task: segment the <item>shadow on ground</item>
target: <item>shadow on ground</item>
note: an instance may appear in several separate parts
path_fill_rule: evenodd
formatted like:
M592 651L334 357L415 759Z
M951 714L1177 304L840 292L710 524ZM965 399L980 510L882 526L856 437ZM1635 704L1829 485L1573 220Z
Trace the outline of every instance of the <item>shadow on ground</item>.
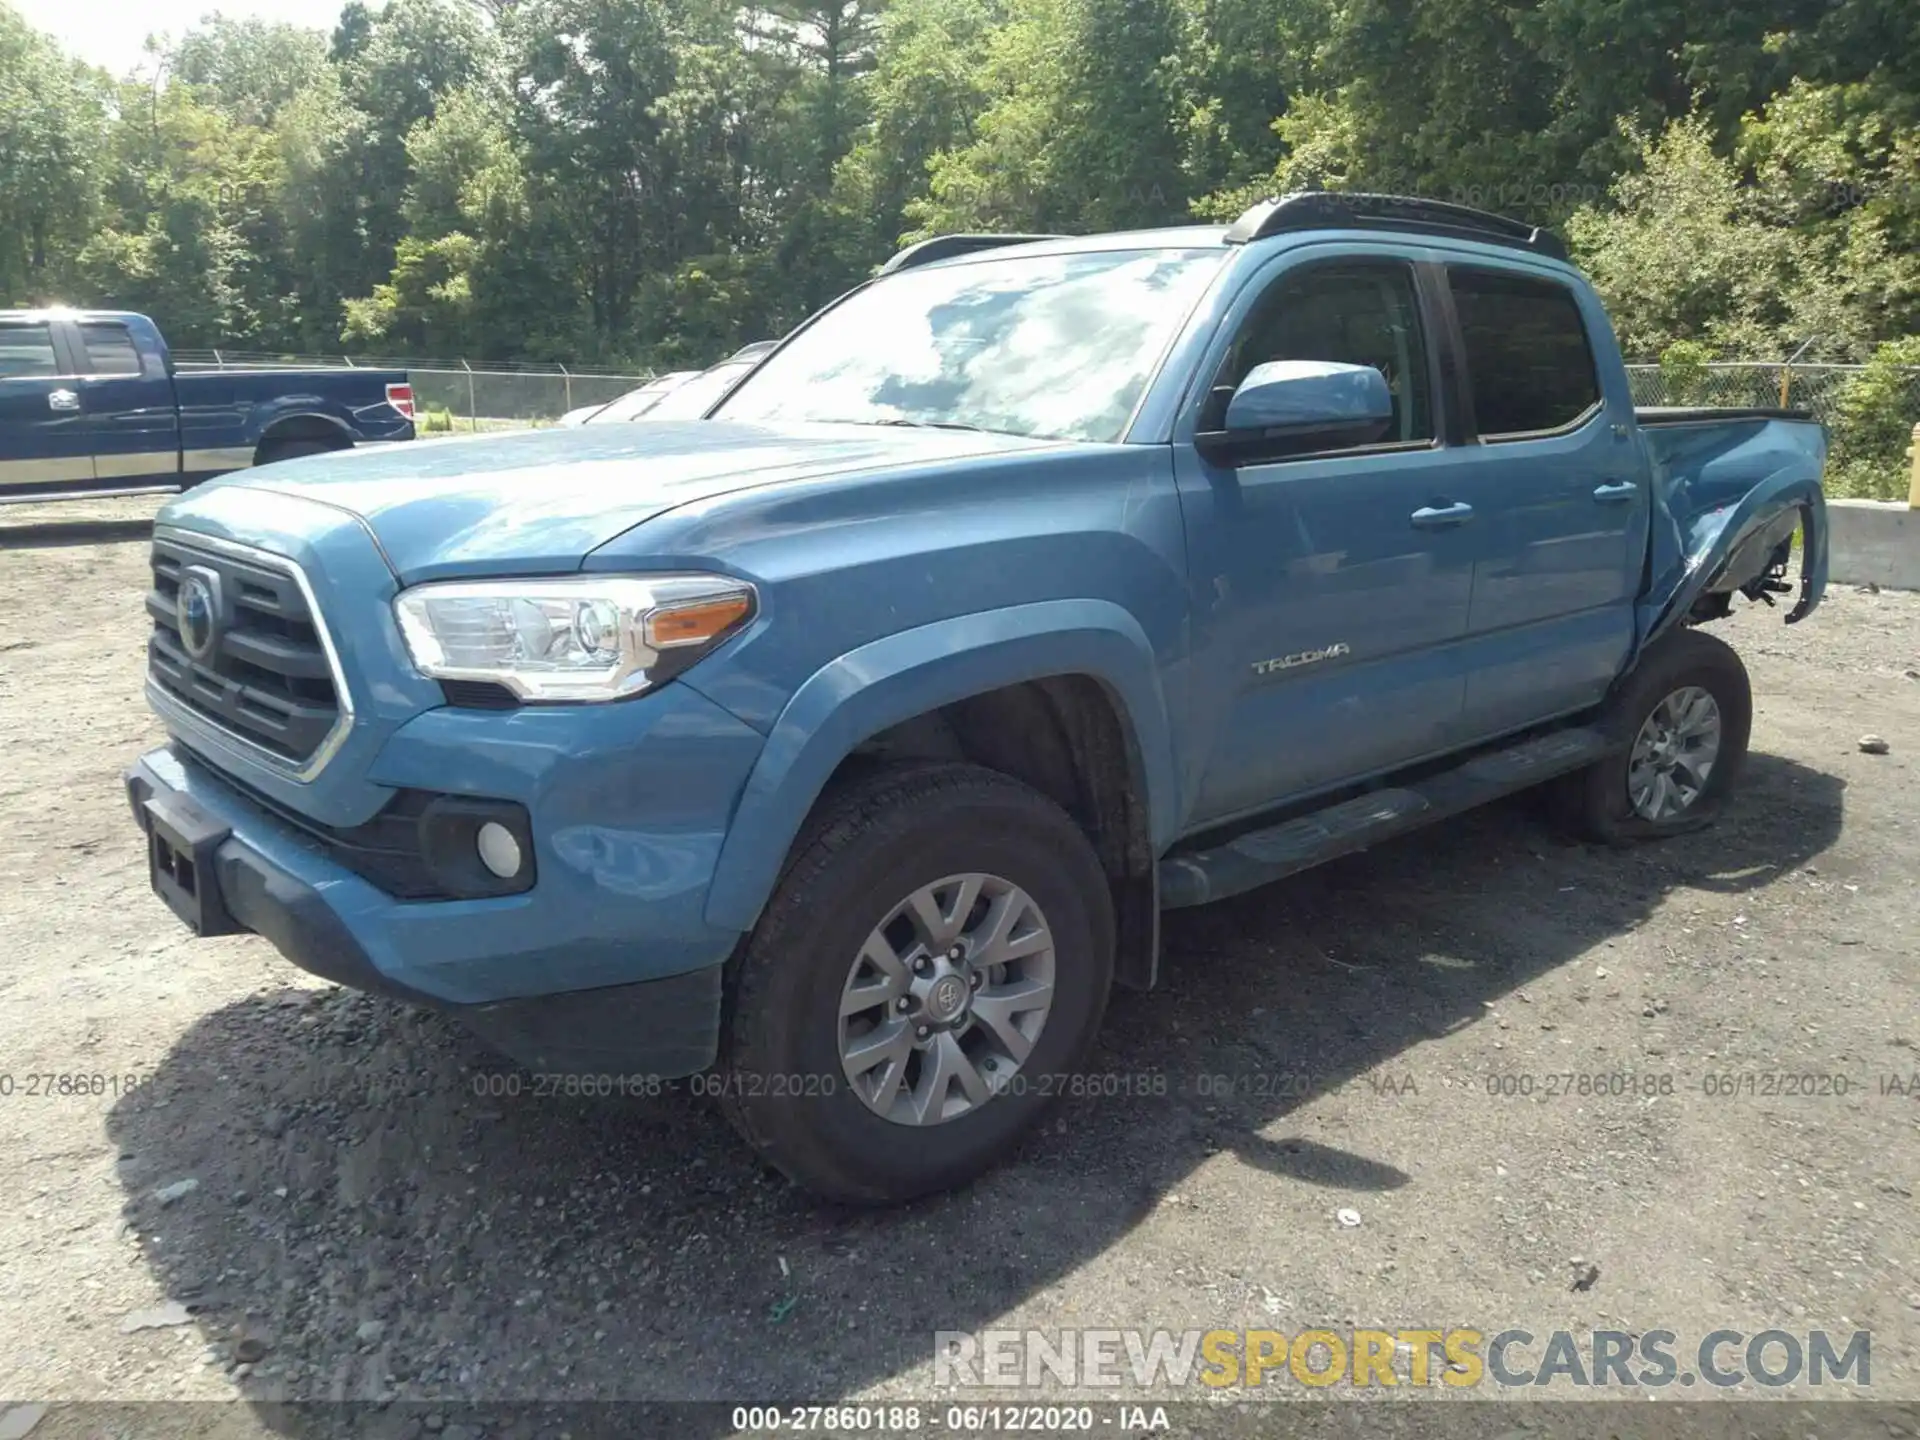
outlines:
M821 1209L756 1164L708 1104L685 1096L626 1102L551 1098L439 1017L344 992L278 991L211 1012L178 1041L151 1081L111 1111L130 1215L166 1294L194 1308L219 1364L228 1362L237 1324L265 1350L245 1384L270 1426L302 1429L273 1399L372 1400L392 1394L554 1402L571 1399L829 1399L928 1361L935 1329L980 1329L1126 1237L1211 1152L1230 1149L1283 1185L1378 1191L1410 1182L1388 1162L1290 1136L1287 1118L1309 1092L1386 1069L1412 1044L1482 1022L1486 1004L1638 924L1675 888L1749 890L1806 863L1836 840L1842 820L1842 783L1784 759L1753 755L1740 800L1717 829L1660 845L1609 853L1560 840L1523 797L1222 905L1167 916L1162 991L1116 997L1095 1070L1170 1077L1168 1095L1069 1100L1017 1161L965 1191L888 1214ZM189 1176L199 1188L165 1207L154 1190Z
M4 519L4 510L0 510L0 550L63 547L146 540L151 536L153 525L152 518L36 521L24 523L7 523Z

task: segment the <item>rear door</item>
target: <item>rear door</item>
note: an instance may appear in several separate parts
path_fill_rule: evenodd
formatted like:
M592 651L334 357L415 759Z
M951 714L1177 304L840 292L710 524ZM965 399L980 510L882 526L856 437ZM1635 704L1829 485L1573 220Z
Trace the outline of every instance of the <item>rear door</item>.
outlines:
M15 499L39 491L53 492L91 485L94 477L91 442L85 424L74 366L56 341L55 327L44 319L0 319L0 500Z
M1604 315L1592 298L1552 272L1489 262L1447 264L1447 288L1455 318L1450 338L1469 422L1473 461L1468 497L1486 539L1475 569L1468 627L1464 728L1468 740L1486 739L1591 706L1602 699L1633 644L1635 599L1645 556L1650 500L1622 369Z
M93 451L95 475L106 489L106 482L172 482L180 469L178 414L164 356L156 350L144 355L128 325L119 320L89 320L62 326L81 367L79 390Z

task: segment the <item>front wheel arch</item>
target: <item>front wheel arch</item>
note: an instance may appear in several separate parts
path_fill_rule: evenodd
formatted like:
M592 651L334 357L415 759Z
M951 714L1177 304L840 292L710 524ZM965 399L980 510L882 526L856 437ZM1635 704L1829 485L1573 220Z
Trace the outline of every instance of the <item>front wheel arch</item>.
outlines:
M1144 819L1144 852L1158 853L1172 840L1177 802L1168 715L1150 647L1137 621L1111 601L1075 600L1043 602L959 617L883 638L829 662L798 689L777 720L737 806L710 888L706 914L710 922L744 933L755 925L806 819L841 766L867 742L896 726L979 696L1019 685L1083 676L1109 694L1126 740L1131 783Z

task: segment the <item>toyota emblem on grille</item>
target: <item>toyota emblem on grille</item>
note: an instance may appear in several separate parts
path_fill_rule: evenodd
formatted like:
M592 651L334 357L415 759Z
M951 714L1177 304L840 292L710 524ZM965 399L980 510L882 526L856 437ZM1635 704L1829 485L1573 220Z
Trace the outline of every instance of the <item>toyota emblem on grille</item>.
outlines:
M220 620L220 577L212 571L194 567L183 573L177 593L175 615L181 642L188 655L196 661L205 661L217 645Z

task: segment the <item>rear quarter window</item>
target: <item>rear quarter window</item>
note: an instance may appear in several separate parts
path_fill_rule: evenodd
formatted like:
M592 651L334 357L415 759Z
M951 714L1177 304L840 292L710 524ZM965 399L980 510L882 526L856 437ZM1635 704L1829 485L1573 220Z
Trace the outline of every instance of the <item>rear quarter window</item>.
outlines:
M1601 397L1592 351L1577 303L1570 289L1551 281L1496 271L1452 269L1450 284L1461 333L1477 431L1482 437L1497 439L1565 429L1598 405Z

